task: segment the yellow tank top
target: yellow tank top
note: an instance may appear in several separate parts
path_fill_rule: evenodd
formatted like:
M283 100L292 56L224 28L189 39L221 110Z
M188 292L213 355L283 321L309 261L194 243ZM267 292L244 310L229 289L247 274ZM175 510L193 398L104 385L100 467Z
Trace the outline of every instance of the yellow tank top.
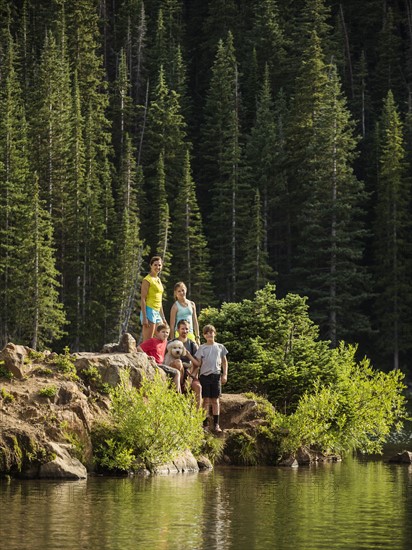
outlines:
M162 304L162 295L164 289L160 278L154 278L149 274L143 279L149 282L149 287L146 299L146 305L157 311L160 311Z

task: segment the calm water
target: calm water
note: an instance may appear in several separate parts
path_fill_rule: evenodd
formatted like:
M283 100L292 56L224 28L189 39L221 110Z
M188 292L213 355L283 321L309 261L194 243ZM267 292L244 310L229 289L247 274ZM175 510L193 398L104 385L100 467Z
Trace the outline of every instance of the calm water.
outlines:
M284 550L361 549L409 550L412 546L412 466L390 465L382 461L362 461L350 458L342 463L295 469L267 468L218 468L211 473L128 479L94 478L79 482L32 481L0 480L0 548L10 550L75 550L188 549L280 549Z

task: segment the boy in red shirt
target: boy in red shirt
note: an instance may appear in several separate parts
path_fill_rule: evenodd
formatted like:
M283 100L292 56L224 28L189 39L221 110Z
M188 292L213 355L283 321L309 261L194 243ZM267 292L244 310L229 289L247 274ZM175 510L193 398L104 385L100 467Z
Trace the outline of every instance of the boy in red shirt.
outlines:
M144 341L137 347L137 351L147 353L145 354L154 359L157 367L163 370L167 374L172 377L178 393L181 393L180 380L180 372L175 368L164 365L163 363L166 352L168 335L170 331L168 326L164 324L158 324L156 328L155 336Z

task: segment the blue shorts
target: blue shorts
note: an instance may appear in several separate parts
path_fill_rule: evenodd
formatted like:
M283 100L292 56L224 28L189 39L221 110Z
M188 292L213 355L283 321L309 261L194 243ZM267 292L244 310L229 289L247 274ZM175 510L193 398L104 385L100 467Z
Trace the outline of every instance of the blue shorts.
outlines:
M146 306L146 316L149 322L150 322L156 325L164 321L162 319L160 313L160 312L148 306ZM140 313L140 319L142 325L143 323L143 316L141 311Z

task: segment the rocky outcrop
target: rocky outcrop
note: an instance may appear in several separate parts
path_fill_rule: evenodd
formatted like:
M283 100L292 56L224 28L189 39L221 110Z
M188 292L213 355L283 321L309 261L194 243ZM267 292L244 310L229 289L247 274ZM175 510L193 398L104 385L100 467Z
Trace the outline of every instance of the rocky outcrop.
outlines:
M43 356L26 347L9 344L0 352L2 376L0 382L0 472L18 476L81 479L93 468L93 456L92 433L95 425L109 418L110 399L107 394L109 388L118 385L122 371L128 370L130 383L134 387L140 387L143 377L153 380L156 370L164 380L167 376L143 353L135 352L135 340L129 335L124 335L120 343L102 353L78 353L70 357L51 354ZM220 424L224 431L216 439L210 440L213 450L212 457L221 454L221 463L238 465L262 464L295 466L325 459L307 449L302 449L290 456L282 457L279 451L283 434L266 429L268 422L265 410L269 405L256 398L245 395L224 394L221 398ZM160 474L196 471L211 468L211 462L205 456L197 460L188 452L170 463L157 467L156 472Z
M132 335L128 333L124 333L121 337L120 342L116 343L105 344L102 349L100 353L113 353L117 352L128 353L137 353L137 346L136 341Z
M65 479L69 479L73 480L84 479L87 477L87 469L78 459L71 456L70 451L71 446L66 444L60 444L53 442L49 442L48 445L53 450L54 458L50 461L39 466L39 477L42 478Z
M28 347L14 344L9 342L0 353L0 361L3 361L6 369L17 379L23 379L29 372L31 368L31 363L27 360L30 350Z
M116 386L120 380L120 372L126 368L130 370L130 381L134 387L140 387L143 377L153 380L155 371L159 372L162 378L166 378L165 373L161 370L156 368L155 364L148 360L147 355L141 352L131 353L102 353L98 354L94 353L85 352L76 354L74 362L77 371L83 378L93 381L93 377L100 383L107 384L112 387Z

